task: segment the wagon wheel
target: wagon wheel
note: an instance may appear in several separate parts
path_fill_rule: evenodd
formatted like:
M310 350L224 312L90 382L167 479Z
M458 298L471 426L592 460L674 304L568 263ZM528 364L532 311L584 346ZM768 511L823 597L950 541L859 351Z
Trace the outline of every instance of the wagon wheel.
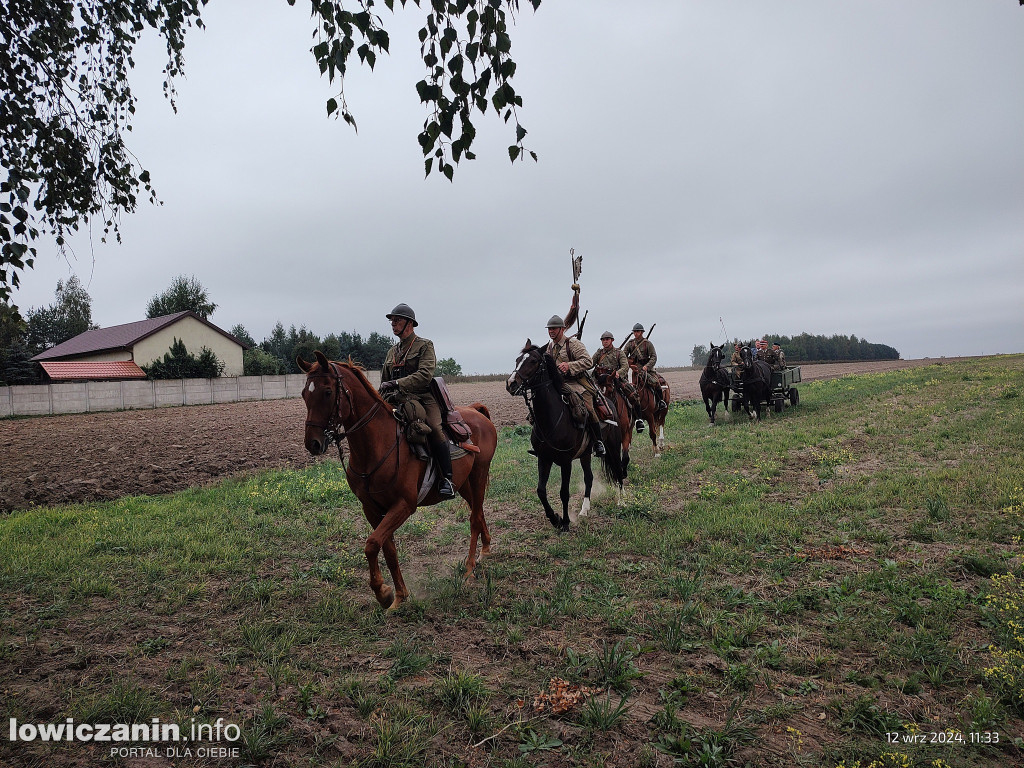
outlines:
M738 397L734 397L731 399L732 405L732 412L739 412L741 408L741 399Z
M785 405L785 399L781 396L777 396L774 400L774 409L776 413L782 413L784 409Z
M795 406L799 403L799 396L798 391L795 387L790 389L789 394L789 398L792 405Z

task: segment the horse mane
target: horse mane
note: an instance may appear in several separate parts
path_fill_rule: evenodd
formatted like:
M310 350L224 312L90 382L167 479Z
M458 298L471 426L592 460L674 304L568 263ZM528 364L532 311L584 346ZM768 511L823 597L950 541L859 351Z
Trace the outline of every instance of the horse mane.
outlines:
M561 390L564 386L565 380L553 356L545 349L537 346L536 349L540 350L542 355L542 361L555 384L557 390Z
M392 407L387 402L380 394L375 386L369 380L362 365L354 360L350 355L347 361L328 361L350 372L356 380L366 391L370 395L382 404L388 407Z

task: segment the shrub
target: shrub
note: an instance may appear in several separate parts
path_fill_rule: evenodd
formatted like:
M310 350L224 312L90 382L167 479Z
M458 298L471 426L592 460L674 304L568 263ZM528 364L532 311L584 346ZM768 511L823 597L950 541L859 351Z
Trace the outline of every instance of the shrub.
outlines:
M189 353L183 341L175 337L169 352L165 354L162 360L155 360L147 366L140 366L150 379L203 378L217 378L223 373L224 365L208 347L203 347L198 357Z

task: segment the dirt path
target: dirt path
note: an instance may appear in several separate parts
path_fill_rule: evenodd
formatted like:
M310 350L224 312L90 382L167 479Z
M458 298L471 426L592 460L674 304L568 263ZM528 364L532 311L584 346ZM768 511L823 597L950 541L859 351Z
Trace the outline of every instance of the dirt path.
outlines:
M314 462L301 445L305 409L301 399L294 399L0 420L0 513L36 506L118 498L125 495L166 493L212 482L236 474L281 467L301 468ZM526 422L524 400L507 395L503 381L449 385L456 404L486 403L498 427ZM804 382L868 372L885 371L934 364L937 360L894 361L801 366ZM699 370L666 371L674 400L699 399Z

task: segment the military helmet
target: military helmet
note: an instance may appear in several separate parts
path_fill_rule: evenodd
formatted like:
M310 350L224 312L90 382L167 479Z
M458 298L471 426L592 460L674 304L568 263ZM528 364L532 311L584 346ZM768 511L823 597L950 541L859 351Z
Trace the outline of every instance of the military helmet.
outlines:
M633 326L632 331L634 332L638 331L642 332L646 331L642 323L637 323Z
M600 339L603 340L607 338L608 339L615 340L613 335L610 331L606 331L601 334Z
M415 328L418 324L416 319L414 310L408 305L404 303L398 303L390 313L386 315L387 319L392 320L399 318L410 320Z
M564 328L565 326L564 320L559 315L553 315L548 321L546 326L548 329L555 328Z

